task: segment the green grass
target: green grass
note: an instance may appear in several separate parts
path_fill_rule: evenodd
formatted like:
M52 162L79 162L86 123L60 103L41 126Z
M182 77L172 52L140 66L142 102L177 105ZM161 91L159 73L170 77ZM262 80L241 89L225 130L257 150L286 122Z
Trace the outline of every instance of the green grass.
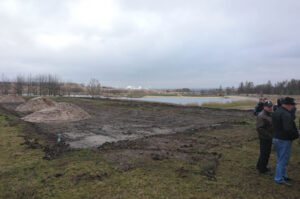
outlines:
M21 96L26 100L28 100L36 97L37 96Z
M227 109L247 109L251 110L254 109L255 105L257 104L256 102L248 101L233 101L235 102L221 103L206 103L202 104L202 107L212 108Z
M124 97L133 98L141 98L146 96L146 94L144 93L129 93L131 94L124 95Z
M159 94L158 93L156 94L146 95L150 97L152 96L157 97L176 97L179 95L177 94L167 94L169 93Z
M295 186L291 188L282 187L274 183L272 177L258 175L255 166L259 152L258 140L256 140L255 124L254 120L249 120L246 125L236 125L229 129L204 130L193 135L194 140L204 141L203 135L221 140L223 144L206 150L212 152L223 153L217 170L216 181L212 181L199 174L205 167L215 167L216 165L197 163L191 164L187 161L176 159L170 159L158 161L137 160L143 164L131 170L122 171L114 164L107 161L101 153L91 150L82 150L70 153L60 158L49 161L43 159L45 153L40 149L30 149L26 145L22 145L25 125L20 122L15 117L0 110L0 198L7 199L26 199L70 198L74 199L87 198L116 199L120 198L137 199L186 199L211 198L298 198L300 193L297 189L300 188L299 180L300 146L295 142L293 146L293 152L289 169L290 176L296 180ZM272 152L270 163L273 170L276 164L275 153ZM177 171L181 168L185 169L185 177L179 177Z

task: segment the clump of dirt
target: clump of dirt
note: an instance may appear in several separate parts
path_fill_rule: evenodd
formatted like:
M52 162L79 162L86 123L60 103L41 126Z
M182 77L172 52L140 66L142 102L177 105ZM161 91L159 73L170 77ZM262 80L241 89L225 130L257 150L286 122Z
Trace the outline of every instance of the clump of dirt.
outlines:
M43 159L48 160L52 160L57 158L65 154L66 153L71 151L71 150L68 145L64 142L60 142L53 145L50 145L42 146L44 153L45 151L45 157L44 155ZM29 147L31 146L29 145L28 145Z
M24 104L19 105L16 109L16 111L23 112L33 112L48 108L50 108L56 106L57 103L54 101L50 99L42 97L39 97L31 99Z
M69 103L61 102L63 103L58 103L53 107L48 108L37 111L33 113L22 118L25 121L36 123L56 123L67 122L78 121L88 119L91 117L88 113L79 107L73 104Z
M25 101L22 97L14 95L0 95L0 103L24 103Z

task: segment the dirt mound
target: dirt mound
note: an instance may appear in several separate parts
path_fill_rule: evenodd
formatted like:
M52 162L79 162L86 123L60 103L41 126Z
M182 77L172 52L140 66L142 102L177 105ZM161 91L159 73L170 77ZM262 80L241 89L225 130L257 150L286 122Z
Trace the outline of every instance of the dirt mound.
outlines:
M56 106L57 103L54 101L50 99L41 97L39 97L31 99L24 104L22 104L16 108L16 111L23 112L33 112L48 108Z
M0 95L0 103L24 103L25 101L22 97L14 95Z
M49 108L43 109L35 112L22 118L24 120L29 122L40 123L64 122L78 121L87 119L91 117L89 114L79 107L73 104L63 102L61 103L57 103L56 106Z

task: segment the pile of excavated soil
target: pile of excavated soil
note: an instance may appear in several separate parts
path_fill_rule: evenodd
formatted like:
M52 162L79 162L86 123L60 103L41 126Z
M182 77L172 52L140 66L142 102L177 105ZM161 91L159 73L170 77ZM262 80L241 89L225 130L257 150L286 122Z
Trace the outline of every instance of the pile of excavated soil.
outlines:
M69 122L83 120L87 119L91 117L89 114L79 107L73 104L63 102L61 103L57 103L56 106L40 110L33 113L22 118L24 120L29 122L38 123L42 123L63 122Z
M24 104L19 105L16 109L16 111L23 112L33 112L48 108L50 108L56 106L57 103L54 101L50 99L41 97L39 97L31 99Z
M25 101L22 97L14 95L0 95L0 103L24 103Z

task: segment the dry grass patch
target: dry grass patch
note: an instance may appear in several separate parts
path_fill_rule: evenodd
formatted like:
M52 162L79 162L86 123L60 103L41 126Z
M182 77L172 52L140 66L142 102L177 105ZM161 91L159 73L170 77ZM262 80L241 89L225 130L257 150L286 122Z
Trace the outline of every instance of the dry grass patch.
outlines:
M199 103L188 103L184 106L186 106L199 107Z
M203 102L202 107L213 108L230 109L250 110L252 110L257 103L253 101L231 101L233 102L222 103L216 102L204 103Z

